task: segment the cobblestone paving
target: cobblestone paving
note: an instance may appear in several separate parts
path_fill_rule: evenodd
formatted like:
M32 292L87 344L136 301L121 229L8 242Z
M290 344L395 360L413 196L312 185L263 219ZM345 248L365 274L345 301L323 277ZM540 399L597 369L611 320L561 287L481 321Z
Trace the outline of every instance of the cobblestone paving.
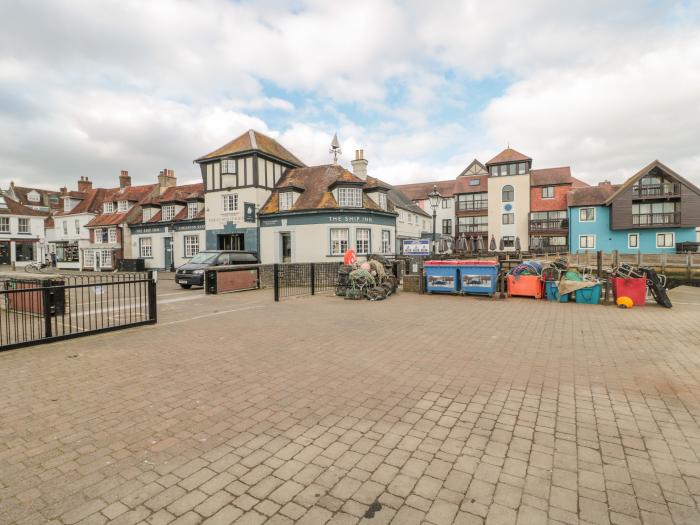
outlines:
M329 297L304 298L273 304L265 291L165 305L186 315L159 325L0 354L0 523L241 523L496 524L632 524L699 523L700 481L700 305L685 304L668 311L653 306L625 311L610 307L549 303L525 299L505 301L403 294L378 303L344 301Z

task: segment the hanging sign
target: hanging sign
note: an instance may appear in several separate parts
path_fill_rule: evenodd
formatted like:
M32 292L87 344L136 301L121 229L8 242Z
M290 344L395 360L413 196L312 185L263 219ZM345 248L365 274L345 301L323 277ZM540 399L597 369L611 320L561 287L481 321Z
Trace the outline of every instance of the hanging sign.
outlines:
M254 223L256 222L255 213L255 203L244 202L244 222L249 222Z

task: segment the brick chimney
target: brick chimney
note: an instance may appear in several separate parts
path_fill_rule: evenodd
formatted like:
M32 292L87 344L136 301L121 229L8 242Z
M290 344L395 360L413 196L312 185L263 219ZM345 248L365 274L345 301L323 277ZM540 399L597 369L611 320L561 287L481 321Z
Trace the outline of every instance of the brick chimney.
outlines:
M598 183L598 186L604 187L605 186L610 186L611 184L612 183L608 180L604 180L604 181Z
M78 183L77 187L79 192L86 192L91 190L92 188L92 181L89 180L88 177L81 176L78 182Z
M119 178L119 183L120 189L123 189L127 187L131 186L131 178L129 175L127 170L121 170Z
M367 171L368 161L364 157L364 151L361 149L355 151L355 159L351 162L354 175L359 178L366 181L367 177Z
M164 169L159 172L158 178L158 182L160 189L160 193L163 193L167 188L171 187L176 186L177 183L175 175L174 170L170 169Z

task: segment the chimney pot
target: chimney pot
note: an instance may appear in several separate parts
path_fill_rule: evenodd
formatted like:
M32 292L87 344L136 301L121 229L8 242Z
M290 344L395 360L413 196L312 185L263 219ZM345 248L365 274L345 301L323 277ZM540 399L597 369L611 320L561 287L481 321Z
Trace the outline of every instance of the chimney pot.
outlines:
M171 187L176 186L177 182L175 175L174 170L166 168L160 171L158 177L158 182L160 190L161 195L167 188Z
M78 191L81 192L86 192L91 190L92 188L92 183L87 176L81 176L79 181L78 182Z
M364 159L363 150L356 150L356 156L355 160L351 161L352 166L353 170L353 174L357 177L363 180L367 180L367 172L368 160Z
M120 189L123 189L127 187L131 186L131 178L129 175L127 170L121 170L120 173L119 179L119 183Z

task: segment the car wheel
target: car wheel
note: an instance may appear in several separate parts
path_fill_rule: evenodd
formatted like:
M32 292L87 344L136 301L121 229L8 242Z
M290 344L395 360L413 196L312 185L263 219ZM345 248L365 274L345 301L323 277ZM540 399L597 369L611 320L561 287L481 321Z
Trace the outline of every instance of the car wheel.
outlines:
M180 286L184 289L189 289L193 286L190 284L180 284Z

